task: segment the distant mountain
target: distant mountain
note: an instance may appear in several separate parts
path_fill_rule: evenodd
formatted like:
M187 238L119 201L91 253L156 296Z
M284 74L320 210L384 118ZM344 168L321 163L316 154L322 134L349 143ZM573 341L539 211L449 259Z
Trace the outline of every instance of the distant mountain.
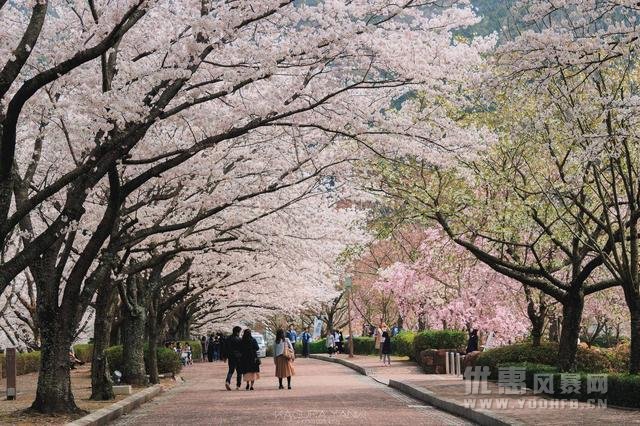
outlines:
M459 34L467 37L488 35L495 32L499 33L508 15L509 9L515 2L515 0L472 0L473 7L478 16L482 17L482 21L477 24L459 32Z

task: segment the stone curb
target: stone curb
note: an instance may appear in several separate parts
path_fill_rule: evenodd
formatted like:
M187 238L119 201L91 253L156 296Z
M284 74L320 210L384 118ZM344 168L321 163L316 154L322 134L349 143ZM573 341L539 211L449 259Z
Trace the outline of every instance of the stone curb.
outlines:
M162 386L157 384L142 391L132 395L108 407L103 408L72 422L67 424L67 426L100 426L105 425L121 416L130 412L144 403L149 401L162 392Z
M356 371L361 374L367 376L369 375L365 368L364 368L346 360L338 358L332 358L327 356L314 354L310 354L309 357L315 359L317 359L329 362L341 364Z
M456 401L438 396L433 392L425 388L390 379L388 386L398 390L412 397L427 403L435 407L447 412L472 421L483 426L510 426L521 425L521 423L511 419L500 416L491 411L474 409L461 405Z
M414 398L422 401L442 410L474 422L483 426L513 426L522 424L515 420L500 416L487 410L472 409L464 406L453 400L437 396L434 392L428 390L422 387L414 386L398 381L389 379L388 386ZM374 377L363 367L344 359L332 358L322 355L313 354L309 357L319 360L341 364L358 372L363 375L368 376L381 383L387 384Z

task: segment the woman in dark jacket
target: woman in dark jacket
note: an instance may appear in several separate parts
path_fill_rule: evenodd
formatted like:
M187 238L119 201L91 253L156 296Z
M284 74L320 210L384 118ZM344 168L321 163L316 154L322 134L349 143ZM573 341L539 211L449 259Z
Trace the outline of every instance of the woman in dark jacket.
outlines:
M392 352L391 343L391 337L388 329L384 326L382 333L381 351L383 356L383 365L386 365L390 366L391 362L390 356Z
M246 383L246 390L254 390L254 382L259 379L260 365L261 362L257 355L259 348L258 344L255 338L252 337L251 330L247 328L243 332L241 348L242 348L242 355L240 359L240 367L239 369Z
M469 334L468 346L467 344L466 354L470 354L472 352L478 351L478 330L473 328Z

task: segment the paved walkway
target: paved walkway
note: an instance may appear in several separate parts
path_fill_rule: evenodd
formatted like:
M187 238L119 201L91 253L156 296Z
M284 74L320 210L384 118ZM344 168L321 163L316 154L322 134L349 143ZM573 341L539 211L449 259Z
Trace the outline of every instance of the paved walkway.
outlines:
M404 395L399 392L343 366L310 359L300 359L295 360L296 374L293 379L293 390L278 390L272 360L265 358L262 367L262 378L256 383L256 391L224 391L225 364L219 363L198 363L183 370L184 384L176 387L117 421L115 425L224 425L228 424L259 425L299 425L303 424L328 425L465 425L469 423Z
M456 402L460 405L475 404L474 408L484 412L488 411L511 423L557 425L617 425L640 424L640 411L621 409L596 407L582 403L570 404L568 400L560 401L531 394L523 395L507 395L499 394L497 385L493 382L488 382L489 395L466 395L464 381L460 378L449 375L434 375L424 374L418 365L409 361L392 360L391 367L383 367L377 357L367 356L357 356L351 359L344 355L339 357L365 368L368 374L382 382L388 382L390 379L426 389L439 397ZM553 403L565 405L554 407Z

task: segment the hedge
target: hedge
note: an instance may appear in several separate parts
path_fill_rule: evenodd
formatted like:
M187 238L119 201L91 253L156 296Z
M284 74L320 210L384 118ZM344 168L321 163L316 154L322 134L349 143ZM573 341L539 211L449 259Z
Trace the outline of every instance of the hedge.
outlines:
M16 353L16 365L17 375L22 375L39 371L40 367L40 351L32 351L34 352ZM5 354L0 354L0 369L2 373L0 377L5 378L6 376L6 369Z
M455 349L460 350L464 348L467 340L467 335L465 332L458 330L428 330L416 334L413 341L413 349L414 355L417 359L420 352L429 349Z
M326 345L326 339L315 340L311 341L309 349L311 354L318 354L327 352ZM298 354L302 354L302 344L301 340L298 340L295 345L295 352ZM269 345L267 348L267 356L273 356L273 345Z
M403 331L394 336L393 336L391 340L392 344L392 349L393 353L399 356L406 356L415 359L415 353L413 347L415 337L416 333L409 331Z
M531 389L534 387L534 378L535 374L553 374L553 392L548 394L554 398L565 399L576 399L581 401L596 400L594 401L606 399L608 405L632 408L640 408L640 398L637 397L640 393L640 376L636 375L622 374L607 374L607 390L606 394L597 392L587 393L587 387L588 373L579 373L580 383L580 389L579 393L563 394L560 384L563 377L554 366L542 364L524 363L511 363L499 364L498 367L521 367L525 369L526 375L526 386ZM490 378L497 379L497 373L492 370Z
M525 362L534 364L557 365L558 344L546 342L538 346L533 346L529 343L522 343L504 346L482 352L477 359L476 365L481 366L489 366L493 371L499 364L514 363L521 363ZM578 372L579 371L590 373L607 373L612 371L612 364L604 353L596 349L591 349L583 347L578 347L576 358Z
M82 361L87 363L91 363L92 359L93 351L93 344L86 343L88 344L78 344L73 346L76 357Z
M174 351L169 348L159 347L157 351L158 373L162 374L171 373L175 374L181 371L182 366L179 355ZM111 371L118 370L122 371L124 369L123 354L123 347L119 345L110 347L106 351L106 353ZM148 345L145 345L144 353L145 351L145 366L148 371Z
M375 342L374 338L370 337L354 337L354 354L361 355L371 355L379 353L375 348ZM346 341L345 351L348 351L348 341Z

